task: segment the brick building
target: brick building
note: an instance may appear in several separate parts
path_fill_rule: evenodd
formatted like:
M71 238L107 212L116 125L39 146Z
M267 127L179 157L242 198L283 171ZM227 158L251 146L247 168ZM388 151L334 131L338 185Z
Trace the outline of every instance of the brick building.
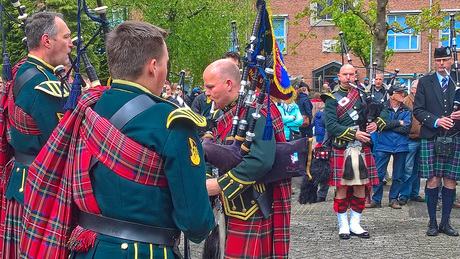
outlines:
M291 50L285 48L284 59L288 71L291 76L303 75L304 81L314 88L319 88L319 79L331 82L336 75L342 63L342 53L336 53L330 50L330 45L334 43L332 38L338 36L338 30L329 22L327 16L315 21L311 17L298 20L299 25L295 26L286 23L295 21L295 15L306 7L315 8L314 4L304 0L273 0L268 3L272 10L276 37L289 46L301 40L299 34L309 32L316 34L317 38L307 37L296 49L298 55L293 55ZM410 34L388 34L388 45L396 51L391 58L391 62L386 64L385 71L391 71L400 70L398 77L404 79L406 83L410 84L414 77L414 73L418 75L425 74L434 71L434 61L431 56L436 47L449 45L449 41L440 42L443 35L449 37L449 31L432 31L435 38L430 42L428 38L428 31L414 36ZM403 1L389 0L387 11L387 19L390 23L394 20L403 23L407 14L417 15L421 7L429 7L434 0L409 0ZM460 1L444 0L438 0L442 10L456 13L456 17L460 15ZM358 72L361 82L367 77L365 68L359 68ZM351 56L354 66L363 66L357 57ZM456 22L456 28L460 28L460 22ZM460 45L460 37L457 37L457 44Z

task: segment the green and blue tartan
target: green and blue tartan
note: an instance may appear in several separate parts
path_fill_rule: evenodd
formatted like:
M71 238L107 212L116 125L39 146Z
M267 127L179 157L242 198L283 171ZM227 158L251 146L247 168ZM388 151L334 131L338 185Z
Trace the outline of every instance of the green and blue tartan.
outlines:
M440 156L435 154L434 144L434 140L430 140L424 139L421 140L421 147L419 169L419 176L423 178L431 178L435 176L440 177L446 177L453 180L460 180L460 137L456 136L452 138L454 139L455 150L452 155L448 157Z

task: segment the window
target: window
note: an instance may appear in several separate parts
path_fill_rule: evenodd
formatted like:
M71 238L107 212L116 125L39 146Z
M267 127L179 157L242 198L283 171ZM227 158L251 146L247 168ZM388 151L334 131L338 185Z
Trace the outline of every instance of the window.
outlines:
M333 1L334 0L325 0L326 4L324 5L319 4L321 3L317 3L316 9L319 15L323 10L332 5ZM331 21L332 19L332 14L331 13L325 14L324 14L316 18L318 19L327 20ZM342 9L342 12L346 12L348 10L343 2L341 9Z
M448 26L447 27L441 31L440 40L441 45L445 47L448 46L452 47L452 44L450 34L450 17L445 17L444 21L444 25ZM460 40L460 35L458 32L456 35L456 41L457 49L459 48ZM458 29L460 29L460 22L457 21L455 24L455 28Z
M112 28L118 25L124 21L128 19L128 9L126 8L115 8L110 11L107 16L110 21L110 24Z
M332 83L339 72L342 65L342 64L336 61L333 61L313 70L312 73L312 83L310 88L313 89L317 89L322 90L322 85L325 81L326 82Z
M287 15L282 15L284 16L272 16L272 23L274 34L280 50L282 54L287 54Z
M419 51L419 35L412 35L414 29L407 29L401 32L389 31L387 36L388 42L388 49L392 49L396 51ZM403 26L405 25L405 15L388 15L388 22L390 25L394 22L397 22Z

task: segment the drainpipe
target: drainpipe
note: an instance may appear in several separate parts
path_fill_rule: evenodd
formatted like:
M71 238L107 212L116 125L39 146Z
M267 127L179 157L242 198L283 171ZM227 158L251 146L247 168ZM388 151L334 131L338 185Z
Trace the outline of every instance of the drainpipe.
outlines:
M428 50L429 51L428 58L428 70L427 74L431 72L432 56L431 57L432 49L432 43L433 42L429 41ZM433 0L430 0L429 3L431 9L433 2ZM432 31L432 30L430 27L429 32L430 35Z

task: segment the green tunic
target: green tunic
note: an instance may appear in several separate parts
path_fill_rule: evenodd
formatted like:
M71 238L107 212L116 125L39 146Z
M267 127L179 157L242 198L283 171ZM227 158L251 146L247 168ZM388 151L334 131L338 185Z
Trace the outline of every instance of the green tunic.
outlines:
M177 105L153 95L140 85L131 82L115 79L110 89L104 92L94 109L101 116L108 119L126 103L133 98L141 94L145 94L155 101L154 105L134 118L121 128L121 132L138 143L158 153L164 161L164 170L168 183L168 187L150 186L134 182L118 175L99 162L93 168L91 172L91 181L96 200L103 216L121 220L153 226L169 228L177 228L184 232L188 239L194 242L199 242L206 238L214 226L214 218L207 194L204 157L194 122L186 118L179 118L172 121L167 117L177 109ZM124 240L99 234L94 247L87 252L78 254L75 258L176 258L171 247L162 247L155 245ZM190 146L190 140L194 141L199 153L194 156ZM167 129L168 119L170 124Z
M62 96L67 97L69 93L68 89L64 88L61 94L61 84L57 78L53 75L53 67L42 60L34 56L29 54L25 63L19 69L16 76L16 81L26 71L30 69L37 68L39 71L25 83L15 100L15 104L24 110L24 112L31 116L38 127L40 135L30 135L22 133L18 130L12 127L10 131L11 137L10 143L16 152L20 152L29 155L36 156L42 148L59 122L64 113L62 109L65 99L62 101ZM24 203L24 196L23 189L27 176L28 166L15 163L13 170L10 176L9 183L6 193L6 198L9 200L13 198L22 204ZM12 111L10 110L10 117Z

